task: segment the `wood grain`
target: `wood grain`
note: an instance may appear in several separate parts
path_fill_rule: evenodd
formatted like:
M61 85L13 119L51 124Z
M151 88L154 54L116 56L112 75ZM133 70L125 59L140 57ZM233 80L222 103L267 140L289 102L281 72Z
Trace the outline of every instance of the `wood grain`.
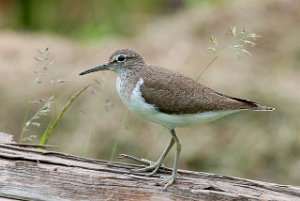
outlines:
M169 187L167 191L162 191L162 187L157 185L157 182L162 181L163 177L167 175L161 171L156 177L148 177L131 175L128 170L137 166L136 165L83 158L63 153L23 148L4 144L0 144L0 198L4 200L107 200L160 200L164 201L175 200L241 200L285 200L287 201L300 200L300 187L270 183L226 176L222 176L213 174L187 171L179 170L181 175L173 186Z

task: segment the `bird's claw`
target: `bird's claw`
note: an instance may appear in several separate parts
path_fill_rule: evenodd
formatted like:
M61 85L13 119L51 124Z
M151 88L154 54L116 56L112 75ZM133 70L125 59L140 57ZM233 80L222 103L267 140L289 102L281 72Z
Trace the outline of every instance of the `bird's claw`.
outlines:
M163 189L164 191L167 190L168 187L175 183L175 178L172 174L172 176L166 179L162 182L159 184L163 186L164 185Z
M147 166L146 167L134 169L131 169L130 172L135 173L141 174L145 176L152 176L156 174L160 167L165 168L165 165L159 162L160 161L155 162L145 159L140 159L133 156L132 156L125 154L120 154L118 158L119 159L129 159L142 164L143 165ZM150 171L152 172L148 173L146 173Z

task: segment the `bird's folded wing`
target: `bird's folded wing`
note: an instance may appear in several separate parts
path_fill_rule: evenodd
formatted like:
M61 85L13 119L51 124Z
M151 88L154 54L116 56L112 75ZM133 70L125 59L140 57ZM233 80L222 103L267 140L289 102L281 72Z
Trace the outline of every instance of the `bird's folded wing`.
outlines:
M159 76L151 76L143 78L143 83L140 87L141 93L143 97L146 102L153 105L161 112L172 114L193 114L201 112L211 111L234 110L244 109L257 110L268 110L268 108L264 106L261 106L255 102L237 98L230 97L217 92L183 75L167 71L169 74L164 73L165 77Z

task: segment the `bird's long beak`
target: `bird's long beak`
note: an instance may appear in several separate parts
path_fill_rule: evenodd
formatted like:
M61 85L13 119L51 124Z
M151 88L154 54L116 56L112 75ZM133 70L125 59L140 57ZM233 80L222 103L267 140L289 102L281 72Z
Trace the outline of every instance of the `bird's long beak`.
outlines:
M107 63L103 64L99 66L89 69L80 73L79 75L82 75L98 71L107 70L109 69L109 65L110 64Z

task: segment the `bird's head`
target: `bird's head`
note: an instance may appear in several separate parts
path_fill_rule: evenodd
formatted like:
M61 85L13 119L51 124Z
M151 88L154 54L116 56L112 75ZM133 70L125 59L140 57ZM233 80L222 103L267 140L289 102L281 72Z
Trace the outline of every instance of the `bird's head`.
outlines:
M142 67L145 63L143 58L139 54L132 50L126 49L121 49L116 51L112 54L107 62L99 66L91 68L87 70L80 73L79 75L82 75L93 72L105 70L111 70L118 73L121 72L131 69L135 67Z

